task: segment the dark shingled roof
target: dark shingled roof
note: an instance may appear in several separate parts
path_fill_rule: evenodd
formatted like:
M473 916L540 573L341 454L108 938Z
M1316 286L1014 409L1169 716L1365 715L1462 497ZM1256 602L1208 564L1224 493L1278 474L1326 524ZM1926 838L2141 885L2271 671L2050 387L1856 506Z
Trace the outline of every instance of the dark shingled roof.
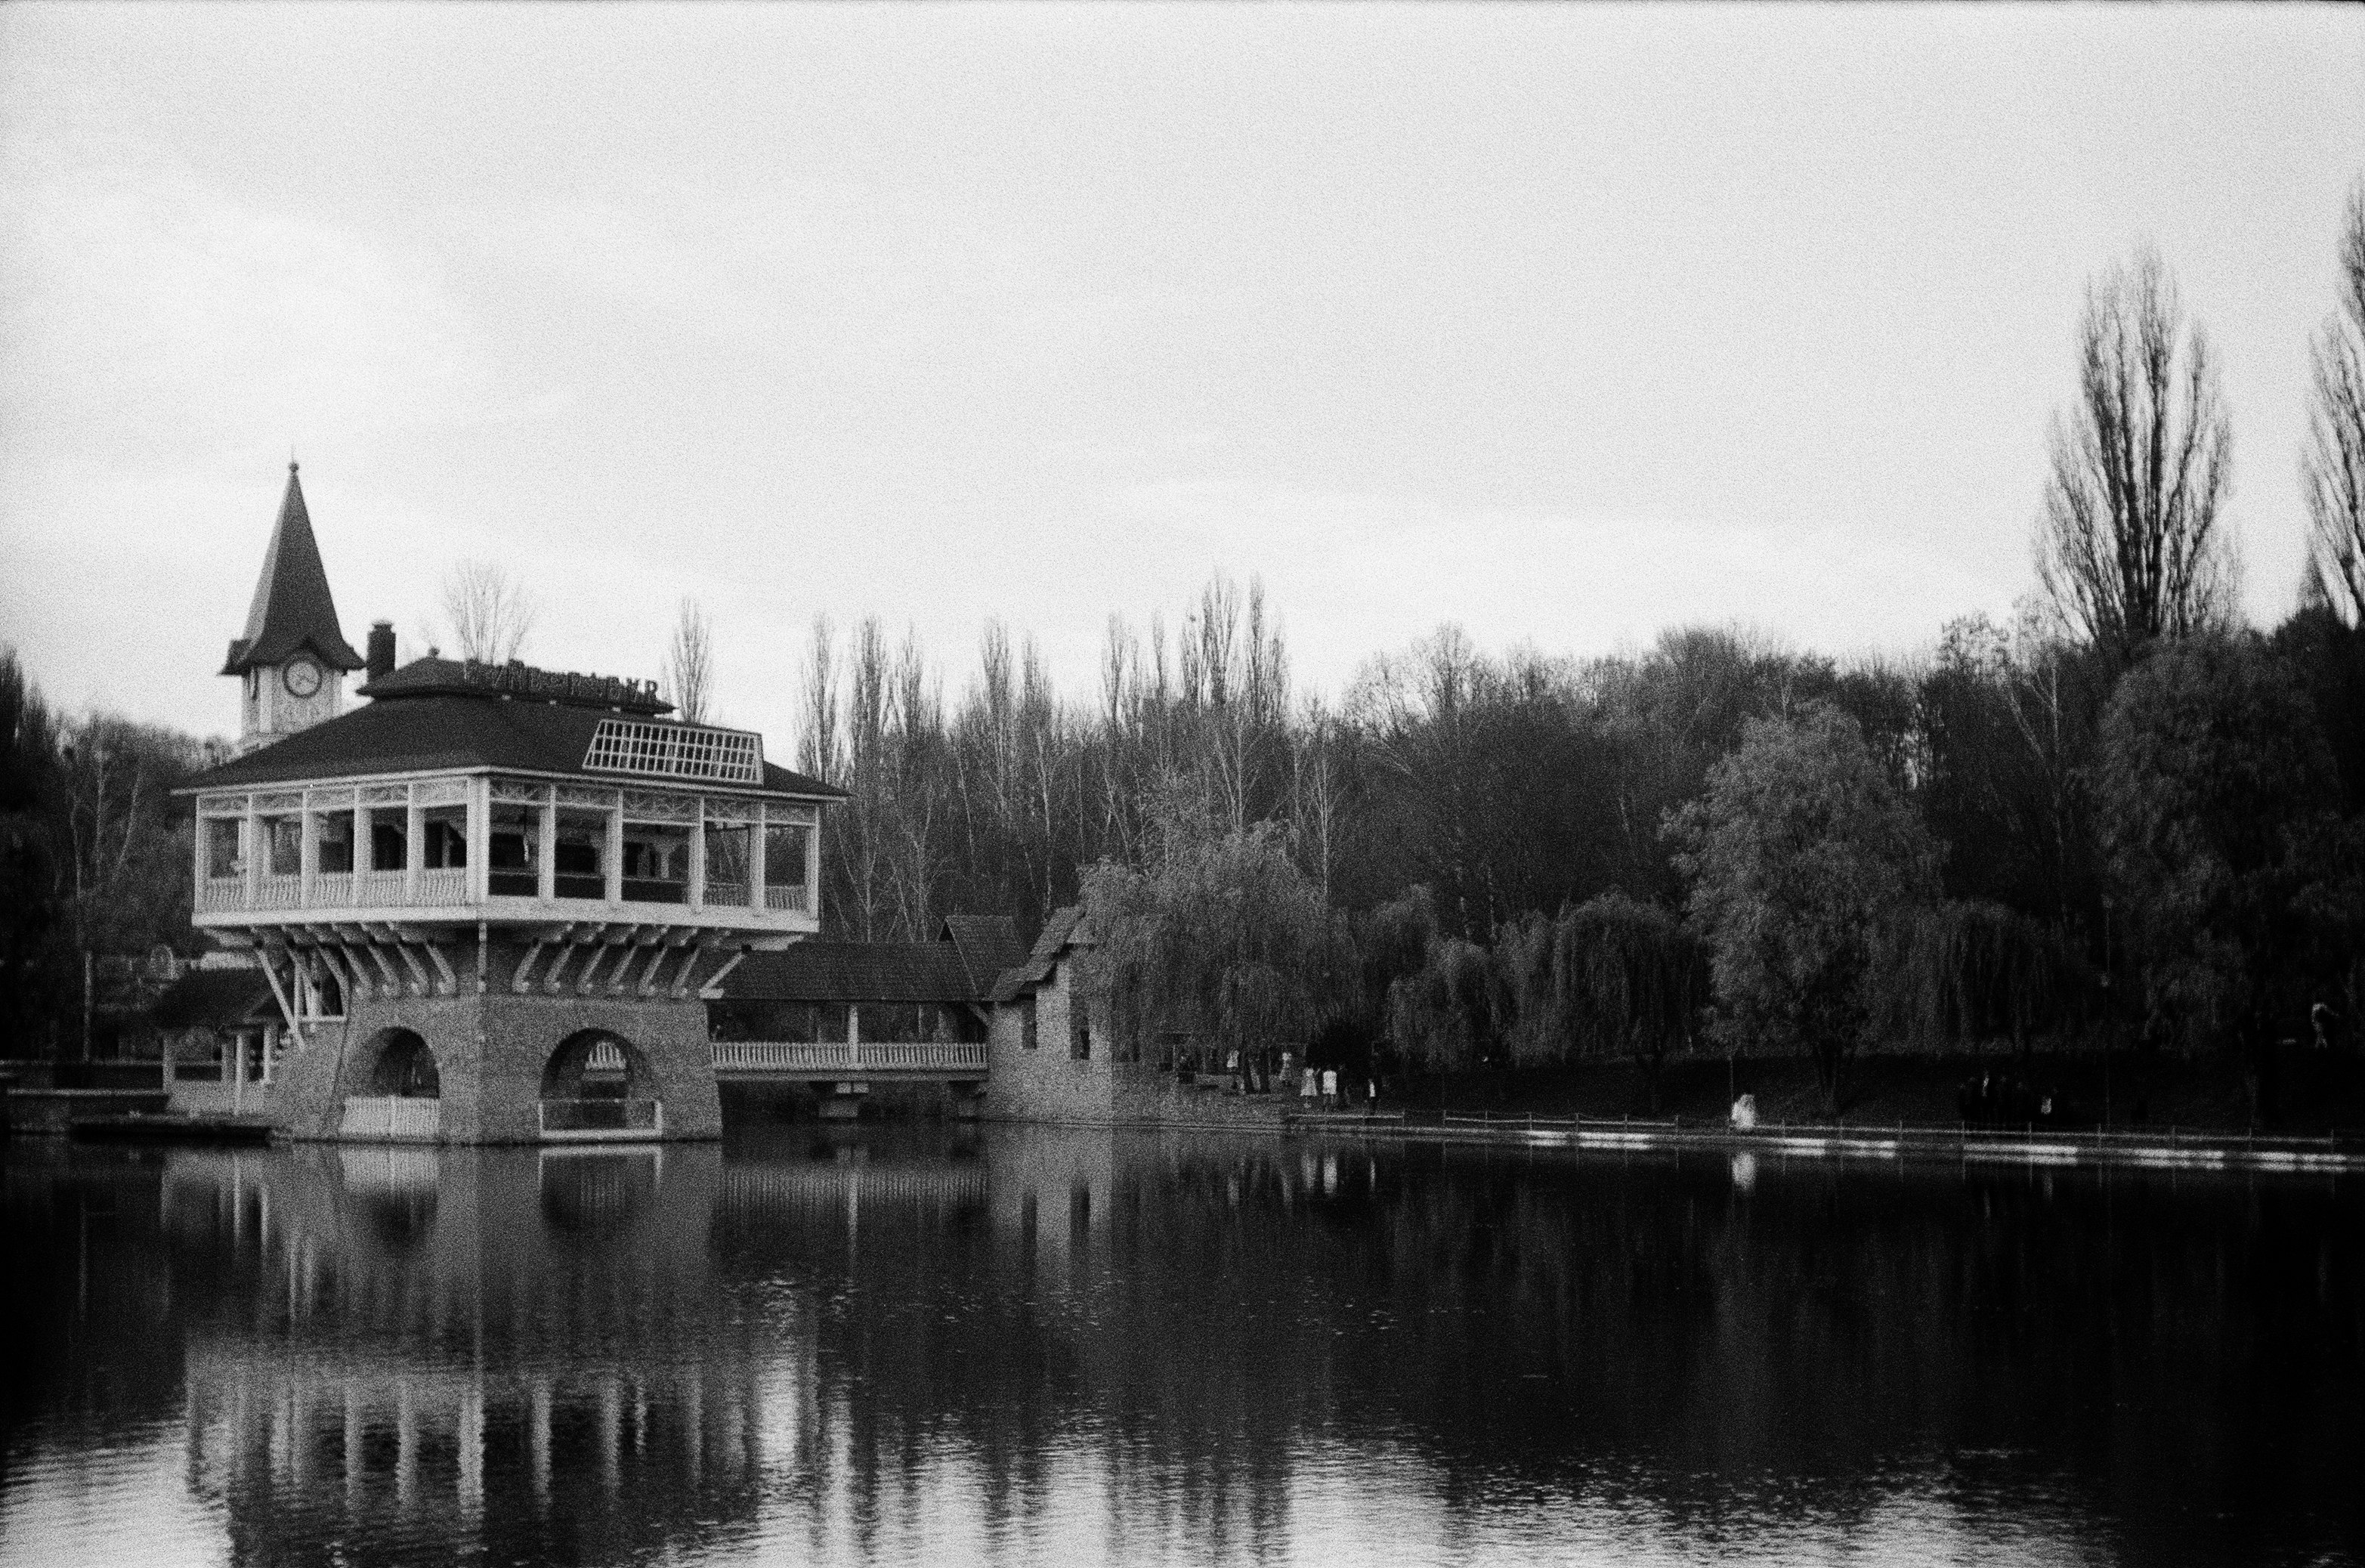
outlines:
M778 952L751 954L723 979L722 990L725 999L805 1002L957 1002L981 1001L982 992L971 980L954 943L862 943L807 941Z
M161 1028L178 1029L204 1026L230 1027L266 1015L276 1018L275 1005L268 982L259 969L193 969L182 975L159 997L150 1011L151 1023Z
M946 917L942 928L942 939L954 945L973 983L976 994L981 1000L990 994L998 975L1024 961L1027 950L1014 918L1005 915L987 916L956 914Z
M1048 980L1061 952L1073 943L1090 943L1090 935L1077 935L1085 913L1080 904L1057 909L1047 923L1026 959L1006 970L997 979L990 998L996 1002L1008 1002Z
M290 463L287 485L242 636L231 642L222 675L241 675L252 666L275 665L307 646L330 667L351 670L365 667L365 660L343 639L328 581L313 534L297 474L297 464Z
M603 709L506 699L492 695L446 696L376 700L302 731L198 776L183 791L413 771L488 768L577 775L609 784L633 784L635 775L585 769L583 762L600 720L618 716ZM762 790L813 799L843 799L844 791L767 762ZM697 780L701 788L719 790L752 787ZM635 715L635 722L671 724L671 720Z

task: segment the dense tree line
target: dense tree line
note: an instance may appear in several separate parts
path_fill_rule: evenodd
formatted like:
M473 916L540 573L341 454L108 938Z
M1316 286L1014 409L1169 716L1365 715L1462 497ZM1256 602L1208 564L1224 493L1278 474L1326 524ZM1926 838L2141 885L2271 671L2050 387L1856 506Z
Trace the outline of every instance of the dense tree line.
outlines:
M198 947L191 923L192 815L169 791L219 755L208 743L102 712L62 716L26 677L13 650L0 647L0 1056L73 1054L85 1028L85 997L103 1006L124 977L126 959L141 958L161 946L186 955Z
M1291 700L1286 647L1258 591L1215 580L1172 637L1112 623L1094 702L1055 694L1032 647L989 629L973 676L949 711L916 645L867 622L843 644L819 626L808 666L805 766L853 790L830 863L833 918L852 936L920 935L948 909L1014 909L1030 920L1083 895L1110 931L1109 996L1178 1030L1228 1038L1239 1023L1206 999L1252 991L1268 1028L1386 1046L1401 1062L1436 1068L1624 1056L1646 1064L1698 1046L1811 1052L1832 1085L1855 1048L2116 1041L2254 1050L2310 1031L2311 1007L2365 1016L2365 973L2350 957L2365 931L2365 642L2359 642L2356 453L2365 451L2356 367L2365 348L2365 196L2348 207L2342 304L2316 344L2316 417L2303 469L2316 549L2301 607L2270 634L2240 628L2232 599L2239 565L2220 518L2232 441L2206 341L2152 253L2097 279L2080 323L2077 395L2057 422L2035 553L2044 595L2008 627L1959 620L1919 659L1844 665L1725 628L1682 629L1638 656L1582 660L1483 652L1455 627L1371 661L1337 707Z
M2006 626L1967 617L1913 659L1840 662L1731 628L1678 629L1642 654L1589 659L1483 650L1455 626L1371 660L1335 703L1295 691L1286 639L1259 585L1215 577L1175 626L1111 620L1090 697L1057 691L1032 641L991 624L954 695L913 636L817 622L799 674L799 767L849 791L824 833L824 915L835 936L925 940L947 913L1013 913L1028 924L1084 901L1104 943L1097 984L1144 1060L1184 1037L1265 1060L1285 1046L1433 1070L1619 1057L1655 1071L1675 1052L1771 1048L1813 1054L1832 1087L1855 1049L2112 1041L2258 1052L2310 1031L2311 1008L2365 1024L2365 186L2347 211L2340 302L2315 343L2313 427L2302 466L2315 567L2297 610L2270 633L2242 628L2232 599L2239 565L2219 515L2232 442L2206 342L2156 256L2102 275L2085 302L2074 397L2057 422L2034 553L2044 594ZM196 744L102 717L57 719L6 663L6 890L11 1006L38 1013L80 951L187 940L186 835L164 792L200 756ZM709 673L705 622L687 606L674 651L675 684L701 698Z

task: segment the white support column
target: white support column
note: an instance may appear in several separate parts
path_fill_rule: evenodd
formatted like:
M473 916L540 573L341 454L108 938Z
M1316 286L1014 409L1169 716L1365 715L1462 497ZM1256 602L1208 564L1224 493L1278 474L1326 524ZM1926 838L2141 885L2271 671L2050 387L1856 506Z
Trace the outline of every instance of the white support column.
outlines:
M315 902L314 884L318 870L318 849L315 834L315 816L306 797L298 812L299 837L299 903L308 907Z
M489 778L479 775L467 780L467 881L470 903L482 904L488 896L488 869L489 859Z
M403 902L407 906L417 903L420 880L424 868L425 851L423 810L417 798L418 787L415 781L408 787L405 824L405 857Z
M759 912L768 908L766 859L767 848L767 808L764 802L757 801L753 810L748 858L748 902L751 909Z
M233 1115L242 1114L247 1067L247 1030L241 1029L234 1034L235 1047L232 1061L232 1112Z
M623 834L622 809L620 796L608 809L604 866L606 900L611 903L621 902L622 898Z
M242 831L243 890L242 906L251 909L255 905L262 849L258 819L252 792L246 795Z
M848 1026L849 1066L859 1067L861 1058L860 1054L861 1033L860 1026L860 1007L858 1002L850 1002Z
M807 828L805 881L807 898L805 913L817 921L820 915L819 886L821 876L821 852L820 842L823 812L817 804L809 809L809 824Z
M555 790L547 790L539 815L539 837L537 870L538 897L545 901L555 899L555 848L557 834L557 811Z
M689 902L692 908L702 907L706 902L706 826L703 797L698 797L693 816L689 849Z

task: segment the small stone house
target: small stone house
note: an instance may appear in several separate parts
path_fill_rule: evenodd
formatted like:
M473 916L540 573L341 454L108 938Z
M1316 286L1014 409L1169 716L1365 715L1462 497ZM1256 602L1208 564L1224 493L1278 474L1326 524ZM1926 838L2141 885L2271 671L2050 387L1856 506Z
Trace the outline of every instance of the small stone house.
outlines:
M1278 1096L1244 1099L1183 1082L1157 1063L1138 1061L1116 1040L1103 1009L1093 1002L1082 973L1099 940L1082 906L1069 906L1054 912L1025 961L1003 973L993 987L984 1114L994 1119L1090 1123L1277 1126L1283 1108Z

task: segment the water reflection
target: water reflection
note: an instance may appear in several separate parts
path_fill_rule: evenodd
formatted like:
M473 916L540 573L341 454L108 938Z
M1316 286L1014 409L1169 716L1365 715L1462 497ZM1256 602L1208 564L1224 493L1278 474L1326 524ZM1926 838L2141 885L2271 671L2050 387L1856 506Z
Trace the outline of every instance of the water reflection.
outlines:
M8 1383L0 1546L28 1560L642 1562L765 1555L914 1562L994 1557L1154 1561L1905 1556L2176 1562L2354 1556L2365 1534L2365 1302L2355 1191L2317 1180L1555 1155L1000 1129L965 1136L847 1130L716 1148L118 1153L19 1144L6 1166L10 1330L26 1355Z

